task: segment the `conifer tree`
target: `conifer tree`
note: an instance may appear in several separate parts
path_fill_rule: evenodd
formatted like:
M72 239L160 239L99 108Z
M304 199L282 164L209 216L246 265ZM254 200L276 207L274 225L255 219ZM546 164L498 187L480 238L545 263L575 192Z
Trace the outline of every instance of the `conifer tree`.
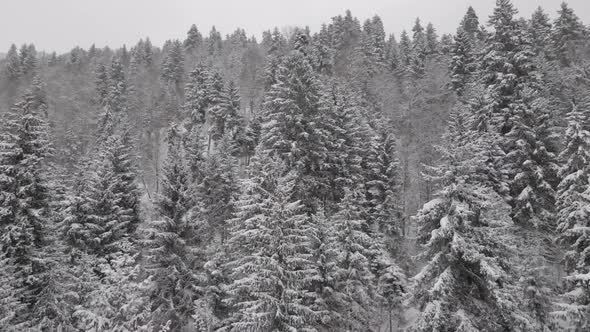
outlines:
M313 331L314 315L313 309L303 302L309 296L304 288L306 280L313 278L311 274L312 263L309 252L309 234L311 226L301 204L292 200L296 174L290 173L281 177L280 163L270 163L271 173L251 178L245 183L241 198L237 203L238 209L228 242L232 258L228 265L232 270L230 276L231 282L226 289L229 295L227 302L235 310L235 314L229 319L232 331L254 330L259 331Z
M191 246L194 240L195 232L201 231L197 225L191 225L187 219L186 215L190 208L190 174L183 159L182 142L177 128L174 124L170 129L168 135L168 152L163 168L162 190L157 202L159 217L150 222L146 232L145 245L147 265L146 270L151 275L155 285L150 295L152 304L151 316L152 324L157 329L161 329L166 326L171 329L179 329L187 324L193 312L193 302L196 297L194 287L197 283L194 267L194 259Z
M109 140L110 151L109 155L115 177L117 178L117 183L113 189L116 196L118 196L119 218L120 222L125 223L125 233L129 235L133 234L140 221L139 210L139 202L140 194L137 183L137 158L135 152L135 145L129 129L124 125L121 133L114 136Z
M203 42L203 38L201 34L198 30L195 24L193 24L189 30L187 34L187 37L184 42L184 47L187 52L193 52L202 46Z
M412 292L412 301L417 304L421 312L410 331L495 331L516 328L524 330L534 330L532 320L519 309L519 301L514 295L514 280L508 261L509 257L497 230L510 224L507 208L494 190L482 181L482 169L476 166L484 164L486 146L476 139L463 140L457 127L451 127L446 135L441 163L435 167L442 186L436 198L424 205L416 217L419 227L418 239L425 247L428 262L414 278L414 288Z
M411 61L411 51L412 47L411 45L411 41L408 34L404 29L401 34L399 46L399 56L400 66L405 69L408 69L410 65Z
M479 19L473 7L469 6L467 11L461 22L461 29L467 33L471 40L475 40L475 37L477 37L479 28Z
M276 76L276 82L267 93L265 97L263 116L265 122L262 126L260 145L262 152L279 157L289 168L300 172L301 176L296 187L295 192L307 207L313 208L313 200L319 196L322 186L315 176L319 171L323 160L324 150L321 133L318 129L320 112L320 88L318 80L309 63L303 54L296 51L285 57L278 69Z
M573 9L569 7L567 3L563 2L558 12L558 16L553 25L553 32L551 38L556 59L564 66L569 66L575 59L575 50L576 44L582 42L585 36L585 27L579 20L578 16L574 13Z
M509 0L498 0L494 13L490 18L490 23L494 28L494 33L490 35L483 59L484 84L487 89L487 98L492 99L484 105L484 112L502 137L501 145L506 154L502 167L509 176L511 201L513 208L513 215L519 224L533 226L538 229L548 230L554 227L552 217L556 168L554 151L555 147L549 131L549 103L543 94L537 74L537 69L533 63L534 52L525 30L513 17L517 12Z
M458 95L462 95L466 84L469 82L471 75L475 68L475 62L472 45L472 42L469 37L468 33L461 28L459 28L454 38L454 44L451 53L451 81L453 89Z
M95 77L96 77L95 81L97 97L97 104L101 106L106 104L107 98L109 93L109 89L108 74L105 66L101 62L98 66L95 71Z
M0 251L0 329L9 332L15 332L26 328L26 322L17 322L18 317L22 317L26 311L26 305L19 300L16 289L14 287L14 282L13 278L14 274L14 266L4 253Z
M6 55L5 70L7 77L11 80L17 80L22 74L20 61L17 49L15 44L12 44Z
M539 6L532 15L530 22L529 32L531 36L533 45L535 49L537 54L542 52L547 53L548 46L550 45L551 31L552 26L550 22L549 17L543 10L540 6Z
M0 224L2 236L0 238L0 250L14 267L13 284L18 300L30 308L34 307L37 297L43 286L38 277L43 268L38 256L39 250L45 243L45 233L47 229L49 202L49 190L45 175L45 160L51 152L50 143L48 139L48 127L46 121L47 103L43 88L43 82L36 76L29 90L4 118L0 138ZM33 319L28 312L17 318L16 324Z
M427 27L426 28L426 44L427 54L430 55L436 54L438 51L438 37L436 33L436 31L432 23L428 23Z
M204 66L198 65L189 75L188 82L186 83L185 92L186 99L184 108L190 117L193 124L201 124L205 122L207 114L207 109L209 105L209 96L207 92L207 81L210 74Z
M336 246L331 249L338 252L333 273L334 283L334 291L339 293L341 297L338 308L341 319L339 325L342 331L355 331L365 329L370 326L372 316L376 307L376 282L375 277L371 270L372 256L371 248L375 245L374 240L366 232L367 227L366 222L363 218L362 204L365 195L357 190L347 190L342 201L338 206L340 210L330 218L330 227L329 231L333 239L328 241L328 245Z
M588 129L588 103L580 105L574 104L568 115L568 127L566 133L565 147L560 156L563 165L559 174L561 181L558 187L557 204L557 230L561 242L565 243L568 247L565 257L566 270L570 273L566 290L565 298L567 302L562 310L566 317L571 319L574 324L576 331L580 331L588 327L590 323L587 318L587 313L589 309L587 299L589 292L587 287L589 270L589 259L590 237L588 232L590 225L588 221L590 201L589 171L588 166L590 155L590 133Z
M225 242L228 233L227 224L234 212L235 197L238 191L237 172L236 168L237 162L232 155L234 149L232 140L229 135L225 135L221 139L216 153L208 156L204 161L202 165L202 178L196 189L195 193L197 202L195 216L208 224L211 229L221 238L221 243Z
M214 140L218 140L226 133L233 136L234 131L236 130L240 123L239 113L240 105L240 98L233 82L230 82L223 90L221 96L213 93L210 97L213 103L217 103L217 105L210 110L211 118L212 133L212 137Z
M420 77L424 74L425 62L428 51L427 48L427 41L425 32L419 18L417 18L414 25L412 29L413 33L412 41L411 58L410 68L412 72L416 77Z
M400 184L399 163L397 157L396 147L397 141L394 135L382 130L371 139L370 149L365 164L367 174L364 177L365 181L367 206L367 222L389 236L395 238L401 237L403 231L401 228L401 217Z
M184 60L183 49L182 44L177 40L173 40L164 57L162 65L162 77L165 82L173 84L175 86L179 86L183 79L184 73Z

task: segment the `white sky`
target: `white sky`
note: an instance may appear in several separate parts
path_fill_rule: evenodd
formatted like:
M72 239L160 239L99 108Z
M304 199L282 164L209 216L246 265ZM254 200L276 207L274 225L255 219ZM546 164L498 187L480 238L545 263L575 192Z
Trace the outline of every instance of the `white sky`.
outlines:
M155 45L161 45L166 39L179 38L184 39L191 24L195 23L205 36L213 25L224 35L232 32L238 27L244 28L248 35L254 35L259 38L262 31L271 28L297 25L302 26L308 25L313 31L317 31L322 23L328 23L331 17L342 14L347 8L362 21L366 18L377 14L382 17L387 33L394 32L397 37L403 28L410 30L416 17L420 17L423 22L432 22L440 34L454 32L460 20L469 5L473 6L482 22L486 21L495 4L493 0L200 0L0 0L0 53L6 52L11 44L34 43L38 50L65 52L77 45L86 48L95 42L98 47L106 46L119 47L124 44L133 45L142 37L149 36ZM539 4L553 17L562 0L513 0L521 15L528 17ZM590 0L569 0L568 2L585 24L590 23Z

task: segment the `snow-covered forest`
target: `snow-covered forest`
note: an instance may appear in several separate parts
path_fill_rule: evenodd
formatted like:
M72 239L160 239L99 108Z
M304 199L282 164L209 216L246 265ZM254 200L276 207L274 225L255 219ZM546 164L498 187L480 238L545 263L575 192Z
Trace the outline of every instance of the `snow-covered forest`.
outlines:
M42 52L32 44L10 47L0 61L0 332L42 331L319 332L507 332L590 331L590 30L569 5L536 10L531 17L521 17L510 0L497 0L492 13L476 13L470 6L453 34L439 35L433 24L410 18L407 32L386 36L381 17L357 18L349 11L328 19L318 32L302 27L267 30L259 41L241 28L224 37L215 28L191 26L186 36L155 46L147 37L130 46L75 48L64 54Z

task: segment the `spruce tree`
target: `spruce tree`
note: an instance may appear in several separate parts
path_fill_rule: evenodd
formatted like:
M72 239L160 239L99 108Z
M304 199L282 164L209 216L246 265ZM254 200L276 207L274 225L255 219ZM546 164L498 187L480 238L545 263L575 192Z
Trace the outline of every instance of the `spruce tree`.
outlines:
M202 178L196 188L195 193L197 202L195 216L208 225L221 239L222 244L227 238L228 231L227 223L234 213L234 207L236 195L238 191L237 161L232 155L234 147L231 139L228 134L221 138L221 140L216 153L209 155L204 161L201 168L202 174Z
M173 40L171 44L166 53L162 64L162 77L164 82L172 84L178 88L179 84L182 82L184 74L184 54L182 44L177 40Z
M45 172L46 159L51 153L50 143L48 139L48 127L46 121L47 103L43 88L43 82L35 76L31 87L23 97L5 116L0 137L0 224L2 236L0 238L0 250L14 267L13 284L17 299L31 310L36 305L37 297L43 286L40 276L44 268L39 255L40 249L45 243L45 234L47 230L50 194ZM16 324L33 319L29 311L16 318Z
M231 282L227 288L228 297L227 302L236 312L229 320L232 331L294 331L313 331L314 311L303 301L309 296L304 287L307 279L311 278L312 264L309 253L310 229L309 219L303 211L303 206L297 201L292 200L296 174L290 173L281 177L280 163L270 162L271 173L251 178L245 182L241 198L237 203L238 208L228 242L232 258L228 264L232 271L230 275Z
M313 209L315 199L319 197L323 186L316 176L319 172L325 155L322 139L322 133L319 129L320 119L320 88L318 79L304 55L299 52L295 51L284 58L276 74L276 82L266 94L264 103L262 131L260 142L260 147L264 153L278 157L291 169L301 173L295 191L296 195L308 207Z
M207 115L207 109L209 105L209 97L207 91L207 81L210 74L204 66L198 65L194 70L190 72L188 80L186 84L185 91L186 100L184 105L185 111L190 118L193 124L201 124L205 122Z
M467 11L461 22L461 29L467 33L471 40L475 40L478 34L479 26L479 19L473 7L469 6Z
M590 133L588 129L589 118L588 103L583 103L579 105L574 104L568 115L568 127L566 133L564 149L560 155L562 166L559 173L560 183L558 187L557 204L557 231L561 242L567 245L567 251L565 255L565 263L566 271L571 274L566 278L568 282L565 295L566 303L561 310L565 317L573 321L576 331L581 331L588 327L590 323L587 318L589 307L587 299L589 294L588 287L589 263L590 233L588 232L590 225L588 221L590 200L589 170L588 166L590 155Z
M367 225L363 217L362 203L364 199L364 193L358 190L346 190L345 196L338 206L338 212L329 218L329 232L332 239L328 241L328 246L335 246L331 249L338 253L335 259L335 265L333 273L334 283L334 291L338 293L341 298L337 308L332 309L337 311L342 320L336 323L342 331L355 331L369 328L372 321L371 317L376 307L376 279L371 270L372 254L371 250L375 240L366 233Z
M14 287L14 265L6 255L2 252L0 252L0 329L9 332L14 332L22 330L26 328L26 322L18 322L17 317L23 317L27 309L25 304L20 301L17 290Z
M576 60L576 46L584 40L586 32L584 26L580 21L578 17L565 1L563 2L558 12L558 16L554 22L553 27L553 32L551 36L553 52L556 58L563 66L567 66L571 65L572 61Z
M184 42L184 47L187 52L193 52L202 46L203 42L203 38L201 34L198 30L195 24L193 24L189 30L187 34L187 37Z
M436 54L438 51L438 37L436 33L436 31L432 23L428 23L427 27L426 28L426 42L427 54L430 55Z
M16 80L20 77L22 73L21 69L21 65L17 49L15 44L12 44L6 55L5 69L5 73L10 80Z
M469 82L475 66L475 61L473 51L473 44L469 37L468 33L461 28L459 28L454 38L454 43L451 52L451 63L450 67L452 88L459 96L463 94L465 87Z
M144 241L146 260L146 270L152 277L154 287L150 295L152 307L150 316L154 327L161 329L166 326L171 329L179 329L187 324L193 312L193 302L197 295L194 288L197 283L194 267L194 258L191 246L194 240L195 232L200 231L197 224L191 225L186 215L190 208L190 176L189 171L183 159L182 141L177 127L173 125L168 132L168 152L163 167L162 191L157 200L158 218L149 222Z
M121 133L116 135L109 139L108 143L110 152L109 156L112 166L114 174L117 178L117 182L114 188L114 194L118 196L119 217L120 222L125 223L125 233L129 235L133 234L140 222L139 209L139 204L140 194L137 182L137 156L135 152L135 146L130 129L124 125Z
M552 26L550 22L549 17L543 10L541 7L538 7L532 15L530 22L529 32L531 36L533 45L538 55L540 52L547 53L551 40L551 30Z
M481 179L487 170L479 168L487 162L485 142L469 136L467 140L461 138L462 131L457 127L451 127L446 135L444 146L439 149L443 157L434 169L442 186L436 198L425 204L415 217L419 227L418 240L424 246L427 263L415 277L412 299L421 312L410 331L491 331L519 329L533 331L532 319L519 309L520 303L515 295L514 278L509 263L507 248L502 244L501 229L510 225L507 208L498 194ZM465 117L458 112L457 117Z

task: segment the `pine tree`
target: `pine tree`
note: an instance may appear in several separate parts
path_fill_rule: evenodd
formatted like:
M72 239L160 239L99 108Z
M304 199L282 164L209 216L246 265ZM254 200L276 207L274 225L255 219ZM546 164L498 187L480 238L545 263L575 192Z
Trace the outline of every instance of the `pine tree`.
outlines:
M401 34L399 46L399 56L400 66L401 68L408 69L411 63L411 51L412 47L411 45L411 41L408 34L404 29Z
M195 215L209 226L221 238L221 242L224 243L228 235L227 224L234 212L235 197L238 191L237 172L237 162L232 155L234 147L231 139L228 134L221 138L217 153L211 154L207 157L202 165L202 178L195 191L197 203Z
M76 307L72 315L76 325L76 330L93 331L113 331L130 332L135 331L144 332L160 330L156 322L149 321L150 299L146 295L154 286L150 278L144 280L143 272L139 263L139 256L129 242L123 241L116 244L120 250L111 254L108 258L94 258L92 264L94 272L100 276L99 280L92 280L92 287L86 296L83 304Z
M11 80L16 80L20 77L22 73L19 55L15 44L12 44L6 55L5 70L7 77Z
M590 225L588 221L590 201L590 191L588 161L590 157L590 133L588 129L588 103L580 105L574 104L568 115L568 126L565 139L565 147L560 156L563 165L559 174L561 181L558 187L557 204L558 213L557 226L560 241L568 245L568 250L565 255L566 270L571 274L567 279L569 284L564 298L569 302L564 305L563 312L574 324L576 331L581 331L588 327L590 323L587 318L589 308L587 300L589 293L587 286L590 271L588 267L590 242Z
M399 65L399 46L393 34L390 34L386 45L386 56L385 54L386 62L387 64L389 69L393 71L397 69Z
M208 47L209 55L218 55L221 53L222 47L222 37L220 33L216 30L215 26L213 26L209 34L209 37L207 41Z
M321 133L318 129L320 112L320 88L318 79L304 55L299 52L294 52L285 57L278 69L276 76L276 82L267 93L265 97L263 115L265 121L262 125L260 144L262 151L272 156L278 156L289 168L300 172L301 176L295 190L298 198L302 200L305 205L313 209L314 200L320 196L322 185L315 176L319 172L323 159L324 150Z
M459 28L454 38L454 44L451 53L451 81L453 89L459 96L463 94L463 91L468 83L475 68L475 62L472 45L472 42L469 37L468 33L461 28Z
M194 70L190 72L188 81L185 88L186 101L184 107L193 124L201 124L205 122L207 115L207 109L210 103L207 91L207 81L210 74L204 66L198 65Z
M311 278L312 264L309 253L310 227L309 220L303 212L303 207L298 201L292 201L296 175L292 173L282 177L279 163L270 163L271 173L251 178L245 182L241 198L237 203L238 208L228 242L232 259L227 266L233 270L230 276L231 282L226 289L229 295L227 302L235 310L235 314L229 319L232 331L254 330L259 331L313 331L314 312L304 301L308 295L304 287L307 279Z
M488 172L478 166L486 164L486 143L473 138L461 139L462 131L457 127L450 127L441 150L443 157L435 168L442 186L436 198L425 204L416 217L419 226L418 239L424 246L427 263L413 279L412 301L417 304L421 312L410 331L492 331L517 329L534 330L532 320L518 308L520 304L514 294L514 277L511 273L507 248L501 244L503 240L499 237L502 228L510 225L507 208L495 191L483 181L481 176Z
M23 44L19 52L20 64L21 71L23 75L28 75L34 72L37 66L37 53L35 48L33 44L27 45L28 44Z
M338 323L334 322L344 331L356 331L364 329L370 326L372 321L371 317L376 307L375 287L377 283L371 270L372 256L371 250L375 240L370 237L365 231L367 227L366 222L363 218L362 203L364 199L364 194L357 190L353 191L347 190L342 202L338 205L339 209L337 213L330 217L330 227L329 232L334 239L328 240L328 245L332 245L337 253L333 274L334 282L334 291L339 293L342 297L338 307L331 310L337 310L342 320Z
M412 29L413 33L410 65L411 72L417 77L421 77L424 73L426 57L428 52L427 47L427 41L423 26L422 26L419 18L417 18L414 26Z
M538 229L552 229L552 214L554 198L555 173L556 169L554 147L549 130L549 117L548 110L550 106L538 79L537 69L533 62L534 53L525 30L514 18L517 11L508 0L498 0L494 13L490 18L490 23L494 28L494 32L489 38L483 59L483 82L487 89L487 97L491 98L484 107L485 111L498 132L503 136L501 145L506 154L502 167L509 176L511 201L514 218L519 224L533 226Z
M122 132L109 139L109 146L110 152L109 156L112 166L114 174L117 179L116 185L113 189L115 194L119 199L118 205L119 209L119 221L125 224L125 233L129 235L133 234L140 222L139 209L139 204L140 194L137 183L137 157L135 153L135 146L130 129L125 126L121 130Z
M14 267L13 284L18 300L31 308L35 305L37 297L43 286L38 277L41 269L37 257L39 253L38 249L44 245L45 235L49 205L49 193L48 184L45 178L45 160L51 152L46 121L47 103L42 81L35 76L31 87L23 97L4 118L0 140L0 224L2 236L0 238L0 250ZM29 312L16 318L16 324L32 319Z
M184 62L183 47L179 40L173 40L171 44L164 56L164 59L162 65L162 78L166 83L170 83L177 86L182 82L184 74Z
M546 53L550 44L551 40L551 30L552 26L550 22L549 17L543 10L541 7L538 7L532 15L530 22L529 32L531 36L533 45L535 49L537 54L539 54L542 52Z
M436 31L432 23L428 23L427 27L426 28L426 45L427 53L428 55L432 55L438 53L438 37L436 33Z
M366 151L370 146L362 143L370 141L371 135L367 133L369 127L361 118L361 108L351 91L347 91L334 84L331 89L323 91L321 112L326 115L323 117L322 126L325 132L321 142L325 149L324 166L317 179L321 186L319 190L321 200L330 205L326 207L327 213L332 212L332 207L344 197L345 188L357 188L365 179L363 168Z
M365 164L366 168L365 181L367 206L367 222L375 227L388 236L399 239L403 232L401 222L402 214L400 195L400 183L399 164L396 149L397 141L394 135L382 130L371 139L370 149Z
M479 19L473 7L469 6L467 11L461 22L461 29L467 33L471 40L475 40L475 37L477 37L479 28Z
M193 313L193 302L196 297L194 287L197 283L194 267L194 259L192 246L196 232L202 231L197 224L191 225L186 215L190 208L190 176L189 171L183 159L182 143L177 128L174 124L170 129L168 135L168 152L163 168L162 190L157 202L159 217L149 223L144 242L147 264L146 268L155 284L153 291L150 295L152 303L151 319L157 330L167 326L172 329L179 329L187 323Z
M85 195L89 201L88 213L86 214L82 232L89 238L82 238L79 240L85 242L84 247L89 248L89 253L97 255L102 257L117 251L116 241L124 235L127 224L124 220L119 220L120 209L119 204L120 200L120 196L115 193L115 188L119 185L117 176L115 174L107 152L102 151L98 157L92 163L92 169L85 176L89 182L88 187L88 191Z
M564 66L568 66L575 60L576 52L575 48L578 43L582 42L585 36L585 28L573 10L568 6L566 2L563 2L553 25L553 32L551 38L553 45L553 51L557 60Z
M233 82L230 82L219 97L215 93L210 97L213 103L218 103L216 107L210 108L212 132L212 137L214 140L218 140L227 133L233 136L234 131L236 130L240 123L239 111L240 107L240 96Z
M184 47L187 52L193 52L202 46L203 42L203 38L201 34L198 30L195 24L193 24L189 30L187 34L187 37L184 42Z
M385 34L383 24L381 18L376 15L373 18L369 19L365 22L363 26L364 38L364 43L363 48L366 55L373 59L377 62L382 62L385 58Z
M109 91L108 73L106 67L102 63L98 65L95 71L95 77L96 77L95 81L97 97L97 104L101 106L105 105Z
M18 317L22 317L26 311L26 305L19 300L17 291L14 287L14 266L11 261L7 258L3 252L0 252L0 329L9 332L14 332L22 330L26 328L26 322L19 323L15 322Z

